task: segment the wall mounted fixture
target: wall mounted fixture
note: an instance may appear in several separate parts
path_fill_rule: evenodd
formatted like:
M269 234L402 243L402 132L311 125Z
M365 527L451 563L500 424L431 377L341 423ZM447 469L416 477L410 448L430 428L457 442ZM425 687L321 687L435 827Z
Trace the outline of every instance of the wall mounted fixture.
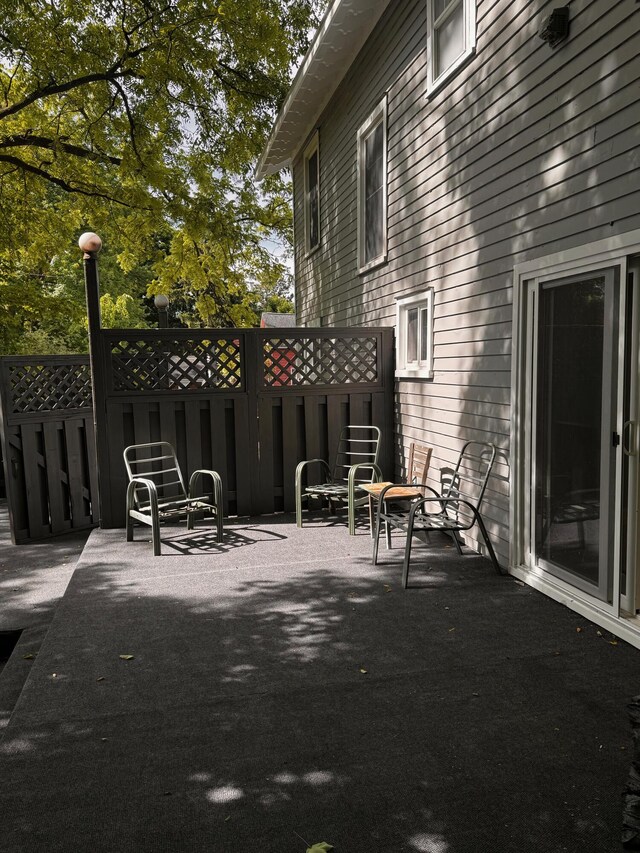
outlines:
M549 17L544 20L538 34L541 39L546 42L552 47L554 47L569 36L569 6L555 8Z

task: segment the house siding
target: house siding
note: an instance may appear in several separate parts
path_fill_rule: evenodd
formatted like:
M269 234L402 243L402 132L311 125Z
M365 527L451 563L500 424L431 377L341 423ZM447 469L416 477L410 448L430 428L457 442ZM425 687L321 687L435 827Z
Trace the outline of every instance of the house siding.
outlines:
M434 446L431 474L437 485L440 468L450 466L465 439L492 440L505 452L486 497L484 513L501 562L507 563L508 535L512 288L515 264L639 228L640 104L640 7L630 0L612 4L603 0L572 2L570 38L554 50L537 38L540 24L554 6L516 0L478 2L476 55L430 98L426 97L426 12L424 0L399 0L392 2L317 123L320 136L321 201L321 248L306 258L300 235L304 234L303 181L301 158L293 163L296 246L296 309L300 324L322 321L323 325L394 325L396 297L434 287L434 380L427 381L398 380L396 386L398 463L412 439ZM388 261L363 275L357 273L357 205L356 132L386 92L388 96Z

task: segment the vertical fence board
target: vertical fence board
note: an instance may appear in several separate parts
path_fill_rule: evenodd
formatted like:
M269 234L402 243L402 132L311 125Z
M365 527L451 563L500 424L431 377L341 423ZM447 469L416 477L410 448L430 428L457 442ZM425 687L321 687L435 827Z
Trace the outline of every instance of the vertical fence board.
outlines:
M84 511L82 469L82 456L78 424L77 420L65 421L64 427L65 443L67 455L67 471L69 486L73 526L84 526L86 522L86 516Z
M297 411L301 404L301 397L292 395L282 395L282 425L283 447L283 507L285 511L293 511L295 507L295 470L301 455L298 444Z
M71 528L71 520L63 484L65 473L62 469L62 462L59 451L60 446L59 433L63 426L61 422L55 421L43 422L43 432L47 483L49 499L49 509L52 529L59 531Z
M274 398L261 395L258 401L259 445L260 458L259 471L260 475L259 484L260 489L258 507L258 513L273 513L275 508L274 493L274 447L273 424L273 410Z
M24 471L26 490L26 498L30 536L38 538L44 537L50 533L49 527L42 522L45 516L44 507L47 498L42 492L40 476L40 464L41 456L38 450L37 441L37 434L39 430L39 425L35 423L24 423L21 428L22 454L22 463Z
M187 481L192 472L202 468L202 441L200 415L200 400L187 400L185 404L185 424L186 446L187 469L186 476Z
M253 460L251 459L249 421L249 410L247 398L239 397L234 400L234 455L236 478L236 491L237 511L238 515L252 515L256 501L252 490L253 476L251 469Z

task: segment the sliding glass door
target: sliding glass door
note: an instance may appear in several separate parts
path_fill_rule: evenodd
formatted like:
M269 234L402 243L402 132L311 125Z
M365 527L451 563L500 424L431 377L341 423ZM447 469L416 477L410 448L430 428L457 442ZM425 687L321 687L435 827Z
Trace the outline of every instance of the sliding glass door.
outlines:
M620 287L616 268L533 284L536 327L533 331L532 433L532 468L531 537L534 565L603 601L612 602L616 533L616 495L620 493L617 457L621 437L616 431L619 407L620 349L619 345Z

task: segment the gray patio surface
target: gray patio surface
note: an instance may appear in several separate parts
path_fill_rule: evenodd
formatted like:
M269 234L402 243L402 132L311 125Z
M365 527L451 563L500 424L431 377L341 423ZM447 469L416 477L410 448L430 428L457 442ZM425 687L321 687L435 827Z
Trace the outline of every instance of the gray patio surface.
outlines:
M121 530L92 532L0 742L0 849L5 853L195 851L214 853L304 853L307 843L330 842L338 853L535 853L620 851L621 797L632 753L625 703L640 690L639 652L512 578L495 576L488 560L474 555L459 558L444 538L433 537L430 551L415 548L414 587L405 592L399 586L401 551L381 552L387 563L372 568L368 532L349 537L344 526L317 520L300 531L288 515L229 524L224 545L217 546L210 528L164 530L163 555L153 559L145 529L128 545Z

